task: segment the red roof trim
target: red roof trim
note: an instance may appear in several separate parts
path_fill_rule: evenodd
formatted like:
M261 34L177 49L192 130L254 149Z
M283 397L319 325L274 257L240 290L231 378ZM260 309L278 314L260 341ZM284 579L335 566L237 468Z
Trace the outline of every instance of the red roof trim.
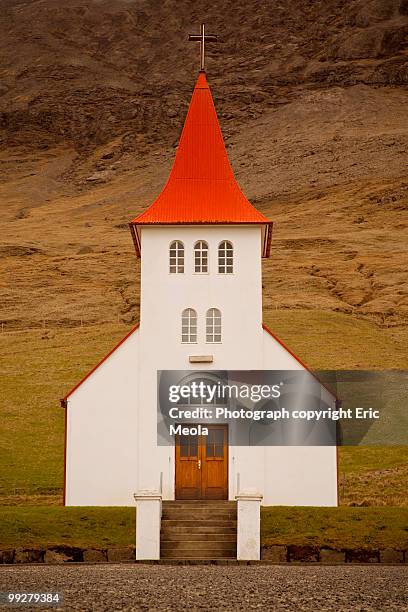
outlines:
M322 386L337 400L339 399L334 391L318 378L318 376L312 371L310 367L305 364L290 348L263 323L262 325L263 329L279 343L291 356L295 358L298 363L304 368L311 373Z
M265 258L269 258L270 254L271 245L272 239L273 226L273 222L269 222L266 226L264 244L263 255L261 255Z
M95 366L69 391L61 401L61 406L65 408L68 407L66 403L68 398L100 367L129 337L139 328L140 324L140 322L129 331L124 338L120 340L108 354Z
M147 226L155 226L159 225L176 226L181 225L185 226L210 225L254 225L265 226L265 231L262 249L262 257L269 259L272 239L273 221L266 224L255 221L238 222L236 221L224 221L210 222L206 221L192 222L187 222L179 221L177 222L147 222L142 225ZM129 225L130 230L135 247L137 257L140 258L141 254L141 243L138 231L138 224L134 222L130 222Z
M170 225L168 226L177 225L261 225L259 226L268 225L272 225L273 222L265 222L261 220L245 221L239 221L221 220L213 221L209 220L185 221L152 221L140 223L133 221L129 222L129 226L133 227L137 227L139 225Z
M64 412L64 470L63 493L63 506L67 505L66 504L66 496L67 474L67 438L68 416L68 412L67 408Z
M140 258L141 256L140 242L139 237L137 231L137 226L131 223L128 223L134 245L135 247L137 257Z

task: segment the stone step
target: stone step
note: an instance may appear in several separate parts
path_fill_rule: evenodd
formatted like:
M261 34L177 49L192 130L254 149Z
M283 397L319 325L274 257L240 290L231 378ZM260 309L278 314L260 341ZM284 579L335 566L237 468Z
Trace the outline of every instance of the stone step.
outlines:
M193 505L185 507L186 506L178 506L162 506L162 512L166 512L170 511L171 512L176 511L185 513L196 512L212 512L231 513L238 512L236 507L209 506L203 506Z
M236 529L237 524L237 520L227 519L229 520L215 519L210 519L197 521L196 519L183 519L176 520L170 519L162 519L162 528L171 527L187 527L191 528L196 526L205 527L219 527L228 528L233 527Z
M176 559L180 560L185 559L192 559L196 560L203 559L209 559L213 560L220 559L231 559L236 560L236 548L229 551L225 551L221 554L213 551L198 551L192 550L184 551L170 550L165 550L161 552L161 559Z
M201 509L195 509L187 511L176 508L163 509L162 516L162 520L186 520L184 519L193 520L237 520L237 510Z
M202 541L206 541L213 542L215 541L236 542L236 529L232 530L231 533L192 533L191 530L187 529L186 532L176 532L173 530L169 529L161 532L161 541L196 541L194 542Z
M161 531L162 533L183 534L205 534L209 535L218 534L236 534L236 526L209 526L205 524L201 525L194 524L194 526L182 526L178 525L179 521L171 521L175 525L166 526L168 525L163 526L163 521Z
M214 551L221 552L236 549L236 542L210 541L171 541L163 540L160 545L162 550L174 550L183 551L192 550L197 552L206 551Z
M163 507L176 505L189 506L199 505L204 506L213 506L218 505L221 507L237 507L237 501L219 500L165 500L161 503Z

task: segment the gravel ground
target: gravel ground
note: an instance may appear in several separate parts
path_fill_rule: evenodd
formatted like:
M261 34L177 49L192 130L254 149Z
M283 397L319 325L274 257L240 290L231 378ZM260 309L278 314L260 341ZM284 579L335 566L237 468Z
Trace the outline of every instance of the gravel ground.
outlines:
M126 610L249 610L253 609L272 610L348 610L359 611L408 610L408 567L382 566L267 566L197 566L88 565L84 566L38 566L4 567L0 569L0 591L53 592L59 591L64 597L63 610L92 610L103 611ZM18 609L45 610L45 606L33 607L24 606Z

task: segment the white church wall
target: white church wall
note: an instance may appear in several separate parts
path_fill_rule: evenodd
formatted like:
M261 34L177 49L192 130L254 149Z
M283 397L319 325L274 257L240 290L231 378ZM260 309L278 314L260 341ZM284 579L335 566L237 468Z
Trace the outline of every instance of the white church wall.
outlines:
M260 226L202 226L203 228L180 226L143 227L142 232L141 306L141 332L150 347L145 349L154 356L155 364L164 363L168 369L170 363L179 363L171 369L197 369L197 365L192 366L187 359L190 354L210 354L214 356L212 368L246 369L254 366L254 358L259 355L260 343L262 335L261 232ZM211 307L220 308L222 315L223 334L221 344L207 344L205 338L205 313ZM198 344L181 344L181 312L188 307L195 308L198 316ZM217 267L218 244L223 240L230 240L234 246L234 274L218 274ZM169 274L169 245L174 240L181 240L185 247L185 274ZM209 272L205 274L194 273L193 249L196 240L205 240L209 246ZM208 364L203 364L203 368L208 370Z
M181 226L143 227L142 232L141 305L141 325L140 329L141 349L139 400L140 409L139 442L139 488L157 488L162 473L163 492L167 499L174 498L175 463L174 447L156 447L157 429L157 370L173 369L186 370L251 369L261 368L262 343L261 246L261 227L241 227L227 225L195 227ZM222 313L222 344L205 343L205 313L211 307L219 308ZM186 308L195 308L198 316L198 336L196 344L181 344L181 313ZM230 240L234 246L234 271L232 275L218 274L217 268L218 246L222 240ZM174 240L181 240L185 247L185 274L169 274L169 245ZM209 246L209 274L194 274L193 248L196 240L205 240ZM236 478L233 457L230 451L229 464L229 481L230 495L235 495L234 482ZM213 355L212 364L190 364L189 355Z
M236 466L236 477L234 495L232 499L237 495L244 491L253 490L263 493L265 489L265 451L264 447L236 446L230 448L230 453L233 453L235 468Z
M142 257L141 346L140 381L138 400L140 406L138 476L140 488L156 489L162 481L164 499L174 499L175 462L174 447L156 447L157 417L156 413L157 391L157 370L172 369L188 370L249 369L303 369L302 365L276 340L262 329L261 320L262 291L261 286L261 233L259 227L205 226L201 230L196 227L166 227L142 229ZM230 446L229 451L229 495L233 500L239 488L254 488L264 494L263 504L336 505L336 449L332 447L306 447L252 448ZM221 344L206 344L205 339L205 312L212 307L218 307L222 313L223 335ZM198 344L181 344L181 313L185 307L197 310L198 320ZM230 276L217 274L217 250L220 240L230 240L234 246L234 274ZM169 245L174 240L181 240L185 247L185 274L169 274ZM196 240L205 240L209 246L209 274L195 274L193 270L193 247ZM190 364L188 355L213 355L213 364Z
M136 443L137 421L137 368L139 357L139 331L135 330L68 398L67 415L66 487L66 505L134 506L133 495L137 488Z
M226 226L181 227L147 227L142 229L141 296L141 325L68 399L68 429L66 495L66 505L134 505L133 494L144 489L161 492L164 499L174 499L175 471L174 447L157 447L157 370L303 369L302 365L275 339L262 329L261 227ZM237 447L229 446L229 496L232 500L240 491L253 489L264 495L262 505L337 505L336 447ZM222 341L219 345L205 342L205 313L212 306L222 311ZM198 336L196 344L181 344L181 313L186 308L194 308L198 315ZM234 244L234 275L217 274L218 243L228 239ZM169 274L169 245L174 240L181 240L185 247L185 274ZM209 243L209 274L195 274L193 270L193 246L198 239ZM189 362L189 355L211 355L214 362L198 364ZM325 398L334 405L334 398L325 390Z
M337 450L336 446L303 447L291 446L273 447L265 447L265 459L264 463L265 483L263 505L337 506ZM303 370L303 366L281 345L269 333L263 330L263 369L272 369ZM335 398L326 388L322 387L322 399L334 409L335 405Z
M337 451L335 446L272 446L265 448L265 484L263 505L306 506L337 506Z

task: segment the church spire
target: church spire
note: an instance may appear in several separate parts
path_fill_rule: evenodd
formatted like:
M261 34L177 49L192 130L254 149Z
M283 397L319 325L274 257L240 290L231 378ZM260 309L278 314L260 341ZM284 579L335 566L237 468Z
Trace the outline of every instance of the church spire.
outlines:
M158 224L258 224L263 226L263 255L268 257L272 223L251 205L238 186L228 159L222 135L209 86L204 72L200 72L194 90L180 139L175 159L168 181L160 194L147 210L134 219L130 224L137 249L139 251L138 226Z

